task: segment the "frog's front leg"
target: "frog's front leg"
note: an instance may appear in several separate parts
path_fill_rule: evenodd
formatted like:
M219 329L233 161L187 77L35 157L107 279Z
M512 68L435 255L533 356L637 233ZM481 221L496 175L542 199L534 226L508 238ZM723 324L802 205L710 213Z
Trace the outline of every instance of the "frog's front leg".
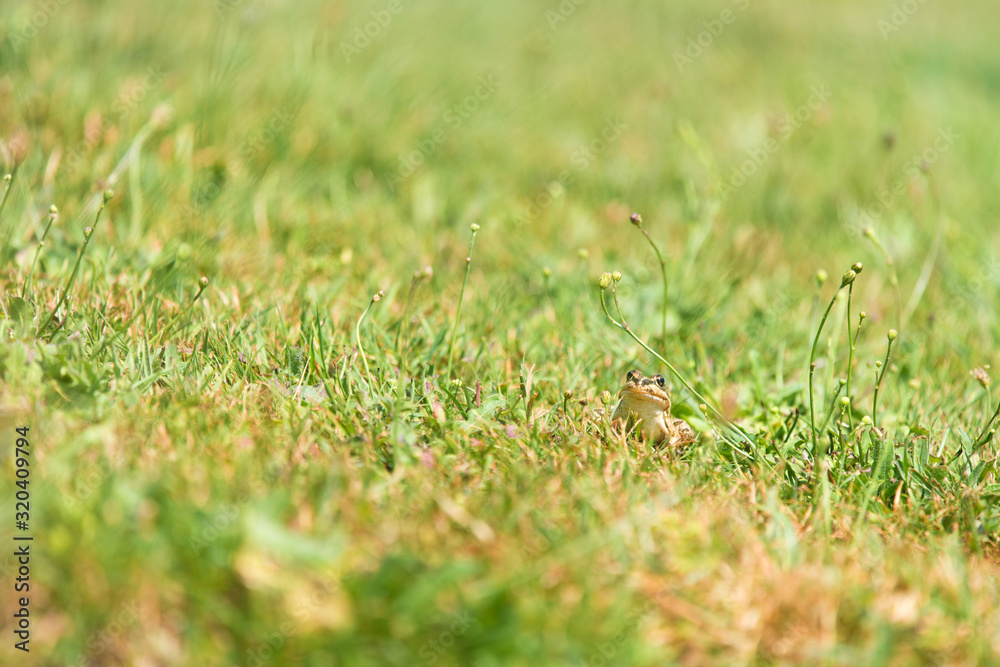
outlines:
M696 435L687 422L681 419L671 419L669 430L670 435L668 441L668 447L682 446L693 443L697 439Z

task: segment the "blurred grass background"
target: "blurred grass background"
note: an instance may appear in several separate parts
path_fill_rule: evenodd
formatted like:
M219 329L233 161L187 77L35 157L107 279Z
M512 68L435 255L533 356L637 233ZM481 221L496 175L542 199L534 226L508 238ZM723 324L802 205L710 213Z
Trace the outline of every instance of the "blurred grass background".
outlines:
M995 3L729 2L526 3L184 2L169 4L81 1L0 5L0 163L15 177L0 221L5 339L0 355L4 461L12 460L13 427L32 427L33 653L16 664L374 664L991 664L999 653L994 445L961 459L992 411L992 397L968 372L993 361L1000 330L994 308L1000 289L996 113L1000 92ZM797 420L817 312L854 261L864 262L852 307L868 314L856 351L856 417L870 413L873 360L883 358L888 328L900 330L879 412L897 450L897 471L868 508L869 469L832 490L814 489L799 459L808 439ZM632 326L696 379L699 389L774 449L747 468L707 437L683 457L668 458L610 436L599 412L601 391L616 392L628 368L664 372L603 320L595 284L602 271L622 270L620 296ZM113 188L59 332L37 329L59 299L103 190ZM821 406L847 363L842 300L824 339ZM661 338L659 265L627 218L636 210L668 256L670 336ZM446 353L474 223L479 225L452 378ZM355 344L357 318L381 288L362 331L378 387L368 387ZM30 285L26 281L52 203L60 208ZM674 389L678 412L704 430L692 401ZM744 185L725 190L746 160L755 161ZM408 307L412 273L433 266ZM907 467L923 446L921 487ZM789 133L781 120L799 110L804 120ZM861 230L869 224L893 264ZM5 589L16 569L0 558ZM867 221L880 196L890 205ZM203 274L211 285L195 302Z

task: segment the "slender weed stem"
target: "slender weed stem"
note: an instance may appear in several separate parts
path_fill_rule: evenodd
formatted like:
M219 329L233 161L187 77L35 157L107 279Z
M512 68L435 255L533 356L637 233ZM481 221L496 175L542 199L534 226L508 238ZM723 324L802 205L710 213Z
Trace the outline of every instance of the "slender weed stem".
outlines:
M2 199L0 199L0 221L2 221L2 214L7 202L7 200L12 189L13 173L8 173L2 178L5 185L4 195Z
M643 226L642 217L637 213L633 213L630 218L631 223L638 228L648 241L654 252L658 260L660 266L663 288L663 297L661 313L662 315L662 341L666 342L667 330L668 290L668 280L666 270L666 262L660 249Z
M890 329L887 335L888 342L887 349L884 361L880 364L876 363L876 381L873 398L872 415L872 422L873 428L877 428L877 404L879 391L881 382L888 368L888 362L893 342L898 335L896 329Z
M841 284L834 293L824 313L816 332L810 354L808 388L809 393L810 427L813 449L814 464L818 476L822 468L819 464L821 453L818 442L815 420L814 393L814 377L816 365L815 361L817 348L822 331L838 295L841 289L852 284L862 269L862 264L858 261L843 276Z
M190 304L192 306L196 303L202 294L209 285L209 280L206 276L202 276L199 280L199 288L197 292L193 298Z
M746 441L755 456L758 454L755 441L748 434L731 422L701 394L697 391L675 367L661 355L654 350L635 334L622 315L614 285L621 280L621 275L618 271L613 274L605 273L600 280L602 309L610 322L623 331L651 355L658 359L687 390L700 401L703 412L707 415L709 410L724 424L731 429L742 439ZM616 320L609 311L605 296L610 286L616 310L620 319Z
M936 213L935 235L926 256L920 273L901 316L899 326L904 329L918 306L932 277L941 250L945 245L944 238L947 222L943 214L940 195L935 180L931 171L927 169L924 173L932 199L935 205Z
M894 263L891 257L876 235L874 228L869 226L864 230L863 235L871 241L881 253L890 272L890 284L893 289L896 301L897 309L897 317L902 318L902 307L901 298L899 290L899 282Z
M199 280L199 289L189 303L168 322L165 328L158 333L158 339L162 341L166 339L168 335L173 335L175 327L180 320L188 314L203 293L209 285L209 281L206 276L202 276ZM192 323L192 319L188 316L187 320L177 333L182 335Z
M814 458L818 456L818 444L815 423L814 394L814 376L816 367L815 356L821 332L836 300L838 289L831 300L821 320L814 339L810 356L809 375L808 381L809 389L810 427L811 432Z
M850 397L850 383L856 339L851 336L851 307L853 292L853 282L848 288L848 292L846 308L846 316L848 343L849 350L848 355L848 365L846 378L845 395Z
M46 329L70 294L74 285L83 258L97 224L104 209L113 196L113 191L109 189L105 191L100 205L95 216L95 220L92 227L85 228L85 239L78 256L69 280L65 288L61 297L43 325L40 330ZM65 320L65 317L57 326L53 333L59 329Z
M848 369L847 369L845 397L848 399L847 410L848 424L853 429L853 417L851 407L851 382L853 374L854 362L854 356L862 325L867 315L865 311L861 311L859 314L858 324L853 337L851 337L850 326L850 300L853 284L849 291L847 313L848 324L849 350Z
M383 291L379 290L371 299L368 305L362 313L357 323L355 332L356 336L356 343L364 366L370 393L374 391L374 384L372 379L367 361L366 354L363 347L360 334L360 328L363 321L369 311L375 303L379 302L384 295Z
M433 270L431 266L427 266L414 272L411 278L411 284L408 293L406 304L404 308L402 320L398 329L395 344L398 353L402 356L402 351L400 347L401 341L405 343L408 338L409 328L409 314L413 299L416 289L423 280L428 279L433 275Z
M992 438L995 433L993 426L994 423L1000 415L1000 403L999 402L996 410L985 426L981 435L977 439L975 445L975 449L977 449L984 445Z
M14 170L3 177L5 187L2 199L0 199L0 232L4 231L2 222L3 220L3 212L12 189L13 178L17 171L17 165L15 165ZM0 241L0 252L4 249L10 238L12 232L7 232Z
M450 377L452 369L453 350L459 324L464 296L471 269L472 253L475 241L476 235L480 228L478 224L473 223L470 228L472 234L469 247L469 252L466 258L466 270L457 306L455 319L448 349L448 362L447 373Z
M826 432L826 428L829 422L836 410L840 399L840 391L845 388L846 381L842 378L836 384L830 406L825 417L822 420L819 430L822 432Z
M58 208L53 204L50 208L49 219L35 252L31 266L25 280L22 290L22 300L26 296L40 253L52 225L58 216Z

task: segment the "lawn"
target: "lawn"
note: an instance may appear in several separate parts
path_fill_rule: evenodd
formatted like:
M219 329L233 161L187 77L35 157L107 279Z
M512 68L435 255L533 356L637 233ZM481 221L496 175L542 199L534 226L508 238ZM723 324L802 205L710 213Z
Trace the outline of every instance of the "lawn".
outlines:
M997 469L998 400L989 381L1000 340L1000 188L996 187L1000 77L996 2L792 3L769 0L487 3L234 0L151 2L40 0L0 5L0 177L0 454L2 665L401 665L1000 665L1000 480ZM672 414L694 428L698 441L682 449L662 448L610 420L628 370L663 374L672 389Z

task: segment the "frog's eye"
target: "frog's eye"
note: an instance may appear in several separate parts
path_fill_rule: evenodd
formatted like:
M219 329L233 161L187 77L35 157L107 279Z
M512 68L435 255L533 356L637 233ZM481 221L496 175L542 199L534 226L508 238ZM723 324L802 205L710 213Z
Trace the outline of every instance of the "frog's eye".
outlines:
M642 372L633 369L628 372L626 376L626 381L634 381L642 377Z
M665 380L663 376L658 374L653 377L653 379L659 387L664 387L665 385Z

